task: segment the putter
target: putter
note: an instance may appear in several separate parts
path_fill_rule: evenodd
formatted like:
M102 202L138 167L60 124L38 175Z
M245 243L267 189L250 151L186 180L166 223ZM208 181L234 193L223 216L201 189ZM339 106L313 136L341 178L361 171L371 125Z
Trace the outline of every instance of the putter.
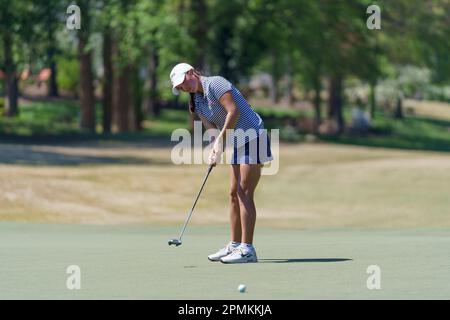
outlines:
M184 233L192 215L193 211L205 184L211 171L213 167L213 165L209 165L207 173L204 179L201 187L198 193L190 212L186 220L179 237L178 239L172 239L168 241L169 246L172 245L178 246L182 244L182 237Z

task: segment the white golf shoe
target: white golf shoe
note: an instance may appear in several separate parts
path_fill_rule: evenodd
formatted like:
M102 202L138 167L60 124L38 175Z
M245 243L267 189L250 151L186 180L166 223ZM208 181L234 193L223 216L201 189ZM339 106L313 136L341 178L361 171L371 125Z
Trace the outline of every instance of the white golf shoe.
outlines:
M221 262L226 264L243 263L254 263L258 262L256 252L254 248L248 249L250 248L244 248L241 246L234 250L228 255L219 259Z
M220 261L220 258L224 257L230 254L234 250L239 247L239 244L235 245L234 244L230 242L229 244L215 253L208 256L208 260L213 261Z

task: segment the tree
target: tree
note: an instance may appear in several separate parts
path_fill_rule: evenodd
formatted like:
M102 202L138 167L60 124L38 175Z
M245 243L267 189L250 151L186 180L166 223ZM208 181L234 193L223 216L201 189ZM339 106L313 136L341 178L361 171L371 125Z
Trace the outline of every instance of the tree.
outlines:
M388 1L383 1L383 28L389 37L380 37L379 44L388 59L391 66L394 70L392 82L396 91L396 99L394 113L394 118L402 119L404 114L402 101L405 96L404 88L414 79L406 80L408 72L412 69L403 66L414 65L418 67L430 67L433 72L432 76L437 83L444 83L449 80L450 64L448 58L448 52L450 45L448 38L448 17L445 13L450 10L450 4L446 1L399 0L394 2Z
M35 22L35 16L33 13L33 3L30 1L14 1L0 0L0 25L1 29L0 34L3 47L3 66L5 77L5 84L4 84L6 96L5 103L5 115L9 117L15 116L19 113L18 98L19 94L17 64L21 54L17 47L22 41L28 39L33 33L32 27Z
M174 23L174 18L168 13L168 5L157 1L142 1L137 4L136 13L137 31L134 48L129 48L135 52L135 57L139 65L145 72L145 79L143 85L142 98L135 101L142 101L143 105L139 108L135 107L137 110L144 111L154 116L159 117L161 110L161 105L160 96L158 90L158 71L161 65L161 50L168 48L175 38L178 42L179 38L174 32L178 28ZM148 12L155 12L150 16ZM175 30L169 31L172 27Z
M359 1L354 0L343 2L329 2L324 0L320 2L320 9L324 16L325 25L324 30L324 46L322 49L325 53L324 61L325 71L328 75L329 81L328 118L337 124L337 134L342 133L345 127L343 112L344 103L343 90L345 77L351 74L358 75L365 66L376 63L376 61L369 60L371 56L364 53L370 52L373 48L369 40L369 31L366 26L364 19L361 19L361 15L366 12L366 6ZM368 72L373 72L373 69Z
M189 1L177 0L167 7L167 12L173 16L177 25L167 29L174 21L164 19L165 22L160 30L171 30L172 38L175 42L160 43L161 51L173 53L173 58L170 62L166 60L170 65L167 66L169 70L176 63L183 61L192 64L203 73L207 68L209 72L214 53L212 50L214 46L210 40L208 31L212 27L209 23L213 12L214 4L204 0L198 1ZM194 127L194 121L199 118L194 114L188 112L188 119L189 127L192 131ZM177 105L179 97L176 97L175 101ZM159 30L158 37L162 34Z
M116 4L110 1L103 1L100 5L101 9L101 13L99 17L102 37L102 62L103 66L102 93L102 125L103 133L110 133L112 129L113 99L113 80L115 76L113 62L114 29L112 28L111 21L113 17L111 8Z
M103 66L104 73L103 78L103 112L102 125L104 133L110 133L111 131L112 112L113 104L113 83L114 75L112 57L112 41L111 30L107 25L103 33L103 46L102 48Z
M40 40L45 44L46 63L51 71L48 88L48 97L55 97L59 96L57 80L57 70L56 55L58 51L56 36L55 36L58 28L63 22L58 18L65 9L60 0L46 0L44 1L37 1L36 4L37 5L36 12L39 18L38 32Z
M81 22L82 24L81 29L77 31L78 37L78 52L80 63L80 94L81 116L81 128L94 132L95 132L95 102L93 80L93 71L92 64L91 49L88 44L92 25L91 8L89 0L81 0L79 4L81 12Z
M295 72L299 74L303 84L306 89L313 90L314 94L313 98L314 114L313 131L317 133L322 120L322 113L321 108L322 100L321 96L322 86L322 80L325 70L325 59L326 59L324 47L326 46L325 39L325 15L322 13L319 2L307 2L299 3L300 7L295 11L294 16L296 17L301 14L301 18L291 22L295 27L296 32L294 32L291 42L297 46L292 51L297 60L293 65ZM316 32L311 32L312 29Z
M3 31L2 35L4 54L5 84L5 89L7 98L5 101L5 115L10 117L18 114L18 77L16 71L16 66L14 62L13 55L13 37L11 33L7 31ZM3 11L1 20L5 15L9 15Z

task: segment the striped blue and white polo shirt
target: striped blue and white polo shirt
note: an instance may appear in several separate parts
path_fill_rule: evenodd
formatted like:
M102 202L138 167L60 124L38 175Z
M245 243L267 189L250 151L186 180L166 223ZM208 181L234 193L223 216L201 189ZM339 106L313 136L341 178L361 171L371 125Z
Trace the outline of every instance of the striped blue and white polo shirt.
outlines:
M235 103L240 112L239 118L234 129L241 129L245 131L249 129L254 129L258 133L259 129L264 129L264 124L261 118L251 107L238 89L227 80L220 76L215 76L207 77L201 76L200 80L203 88L203 96L200 92L195 94L195 100L196 112L203 116L221 130L224 126L227 114L226 110L221 104L219 100L224 93L230 91L233 97ZM238 138L238 145L242 145L245 141Z

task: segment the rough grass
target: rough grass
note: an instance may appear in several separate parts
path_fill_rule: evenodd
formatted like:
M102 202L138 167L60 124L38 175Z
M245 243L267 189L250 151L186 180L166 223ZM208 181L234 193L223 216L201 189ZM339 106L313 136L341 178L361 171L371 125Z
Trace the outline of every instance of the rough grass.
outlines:
M321 144L301 144L297 145L282 145L280 149L280 169L277 175L262 177L256 196L259 225L302 228L323 228L346 227L369 228L420 227L450 227L450 155L439 153L391 150ZM174 166L170 162L170 149L146 145L113 144L101 147L88 144L84 146L36 146L0 145L0 220L44 222L109 224L134 223L180 224L188 211L205 172L205 166L195 165ZM220 166L213 171L196 209L192 224L228 224L229 166Z
M187 126L187 115L185 111L163 110L161 118L146 118L144 133L136 134L102 136L94 135L90 139L78 130L78 107L71 103L37 103L22 107L20 117L12 119L0 118L0 128L8 144L0 144L0 220L17 221L110 224L134 223L177 224L183 221L191 205L205 171L205 166L194 165L174 166L170 159L169 136L173 129ZM306 144L283 144L280 148L280 168L277 175L262 177L256 195L259 225L303 228L351 227L364 228L423 227L450 227L450 154L445 152L403 151L384 148L394 148L450 151L450 122L446 117L446 106L440 104L436 109L418 112L401 121L378 115L374 123L379 133L365 136L345 135L328 143ZM229 167L219 166L214 171L200 200L192 224L224 224L228 222ZM275 112L270 115L274 118L285 118L288 114ZM54 137L59 144L49 144L47 134ZM13 144L13 137L19 137L20 144ZM426 107L422 104L419 108L434 108L435 104ZM350 146L340 144L359 144L364 146ZM72 142L81 137L84 142ZM369 148L365 146L376 146L381 148ZM37 138L43 134L42 141Z

